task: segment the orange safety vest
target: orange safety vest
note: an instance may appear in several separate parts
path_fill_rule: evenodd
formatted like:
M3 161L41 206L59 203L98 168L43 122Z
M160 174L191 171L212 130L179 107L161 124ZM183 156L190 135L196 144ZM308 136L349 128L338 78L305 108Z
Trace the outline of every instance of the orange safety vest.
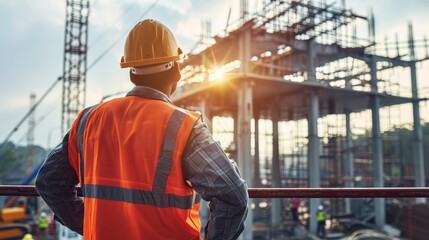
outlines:
M199 195L184 181L181 164L182 154L194 124L199 120L200 114L189 112L164 101L147 99L137 96L129 96L112 100L82 111L70 130L68 150L70 162L79 177L84 198L84 222L83 235L85 239L198 239L201 227L199 215Z

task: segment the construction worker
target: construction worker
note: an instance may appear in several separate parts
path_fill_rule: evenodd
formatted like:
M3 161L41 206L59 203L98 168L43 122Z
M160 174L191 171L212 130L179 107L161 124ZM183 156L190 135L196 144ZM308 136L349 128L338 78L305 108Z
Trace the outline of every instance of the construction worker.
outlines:
M299 221L298 210L298 209L300 205L300 199L298 198L294 198L292 201L292 205L291 209L292 219L295 221Z
M326 214L325 214L323 205L319 205L318 208L318 210L316 214L316 219L318 224L317 226L317 230L316 235L319 236L324 237L325 235L325 230L326 218Z
M40 234L40 235L43 240L46 236L47 235L48 221L46 217L46 213L45 212L41 212L38 223Z
M46 159L37 176L36 187L42 197L55 214L55 218L64 225L84 236L85 239L200 239L201 225L199 215L200 196L209 203L210 215L205 231L205 239L237 239L244 228L244 223L247 213L248 196L246 183L240 176L235 162L230 161L218 143L214 141L206 126L201 120L201 115L174 106L169 98L181 77L178 61L182 58L182 51L178 46L172 32L163 24L155 20L147 19L140 22L130 31L125 43L124 54L120 64L122 68L129 68L130 79L136 86L124 97L111 100L83 110L78 116L62 143L55 148ZM77 196L74 188L79 182L82 187L83 200Z

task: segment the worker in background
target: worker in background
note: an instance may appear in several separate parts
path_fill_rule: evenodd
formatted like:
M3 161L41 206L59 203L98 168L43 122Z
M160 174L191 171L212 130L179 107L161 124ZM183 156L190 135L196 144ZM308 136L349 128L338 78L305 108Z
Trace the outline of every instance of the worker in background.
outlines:
M83 110L78 116L62 143L55 148L46 159L37 176L36 187L42 197L54 213L59 222L89 239L199 239L201 226L199 215L200 197L209 202L210 212L209 220L205 228L205 239L236 239L242 233L247 212L248 196L246 182L240 177L237 166L229 160L219 144L214 141L205 124L200 120L202 115L174 106L169 97L175 90L181 75L178 61L182 60L182 51L178 46L172 32L163 24L155 20L147 19L140 22L130 31L125 43L124 53L120 64L122 68L130 68L129 73L130 79L136 86L124 97L111 100ZM82 187L83 200L77 196L74 188L79 182Z
M325 231L326 217L326 213L325 213L323 205L319 205L318 208L318 210L316 214L316 219L318 224L317 226L317 230L316 235L319 236L324 237L325 235Z
M300 201L299 198L294 198L292 201L292 205L291 209L292 219L295 221L299 221L298 213L298 209L300 205Z
M45 239L47 235L48 221L46 216L46 212L41 212L38 222L39 230L41 238L41 239Z

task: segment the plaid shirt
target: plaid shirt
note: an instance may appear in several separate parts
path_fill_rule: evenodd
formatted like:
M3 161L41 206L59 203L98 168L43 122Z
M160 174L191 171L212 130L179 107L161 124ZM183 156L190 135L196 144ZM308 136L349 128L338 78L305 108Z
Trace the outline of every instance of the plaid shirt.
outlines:
M205 228L205 239L236 239L244 229L244 221L247 215L248 192L246 182L240 177L238 169L234 162L229 160L218 143L214 141L205 123L197 123L193 128L182 156L182 167L185 180L190 181L195 190L204 200L209 201L210 213L209 220ZM47 159L40 170L36 180L36 187L41 196L54 213L57 220L66 226L82 235L84 204L82 199L76 196L75 186L79 183L78 176L70 164L67 153L68 135L66 135L61 143L52 151ZM171 102L166 95L154 89L143 87L136 87L132 91L139 91L150 98Z

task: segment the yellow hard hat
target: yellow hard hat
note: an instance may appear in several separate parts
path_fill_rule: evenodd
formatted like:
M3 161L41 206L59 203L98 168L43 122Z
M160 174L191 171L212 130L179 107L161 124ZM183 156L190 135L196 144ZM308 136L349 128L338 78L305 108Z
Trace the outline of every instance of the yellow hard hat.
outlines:
M145 19L137 24L129 33L125 43L124 51L124 55L122 56L120 65L122 69L127 67L136 68L145 68L149 65L160 65L170 63L169 65L165 65L151 70L147 69L152 73L164 71L172 67L172 62L181 59L182 51L178 45L173 34L164 24L152 19ZM150 74L148 73L140 73L143 74Z
M23 240L33 240L33 238L31 234L27 233L27 235L26 233L22 239Z

